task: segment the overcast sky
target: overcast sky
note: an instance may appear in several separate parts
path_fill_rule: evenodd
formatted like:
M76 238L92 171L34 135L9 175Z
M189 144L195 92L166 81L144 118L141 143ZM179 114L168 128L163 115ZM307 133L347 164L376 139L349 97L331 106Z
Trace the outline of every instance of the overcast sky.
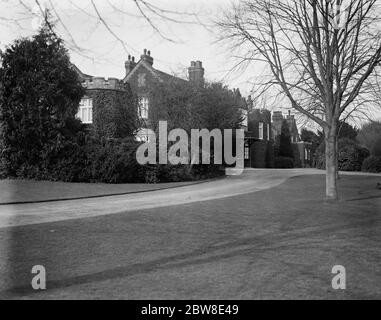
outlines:
M139 58L145 48L151 51L154 58L154 66L158 69L171 73L186 75L186 70L192 60L198 60L202 61L206 70L206 78L210 80L223 81L231 87L238 87L244 95L248 95L251 89L249 81L252 77L252 71L229 73L235 61L223 45L216 42L217 37L215 27L211 26L212 22L222 11L230 6L232 0L156 0L150 2L161 9L180 12L183 14L164 13L172 19L182 21L183 23L170 22L151 15L153 24L158 27L163 36L158 34L141 15L132 0L95 0L100 12L114 32L128 45L124 48L98 19L90 0L53 0L55 7L67 30L59 22L57 25L59 33L64 37L69 47L75 49L74 41L83 51L74 50L70 52L72 60L83 72L96 76L124 78L124 63L129 53ZM1 48L8 44L17 37L30 35L34 32L33 28L37 23L30 18L30 12L16 0L0 0L0 44ZM23 2L33 8L34 0L26 0ZM17 19L17 24L13 21L8 21L1 18ZM43 1L49 6L51 1ZM190 14L198 14L196 18ZM172 42L163 38L169 38Z
M36 1L50 8L62 20L57 22L57 31L63 37L70 52L72 61L85 73L95 76L124 78L125 74L124 63L130 53L138 60L144 49L151 50L154 61L154 67L160 70L185 77L191 61L202 60L208 81L222 81L231 88L239 88L244 96L248 96L252 90L252 83L265 74L265 68L257 63L252 65L248 69L230 72L236 62L225 45L216 41L218 37L218 29L212 24L224 11L229 9L235 0L149 0L159 14L163 14L168 19L164 19L144 10L161 34L148 23L132 0L0 0L0 50L20 36L29 36L35 33L40 23L31 13L40 13ZM272 100L267 95L258 106L286 112L290 106L287 100ZM111 31L102 24L91 1L96 4L100 14ZM125 47L117 40L115 35L124 41ZM378 112L373 118L379 118Z

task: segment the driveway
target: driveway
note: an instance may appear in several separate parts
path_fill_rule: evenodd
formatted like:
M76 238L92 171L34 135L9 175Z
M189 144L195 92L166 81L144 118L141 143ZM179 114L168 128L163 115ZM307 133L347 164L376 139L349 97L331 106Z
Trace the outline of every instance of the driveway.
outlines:
M293 170L285 171L271 171L253 170L240 177L199 185L141 195L93 199L82 202L71 201L12 208L15 215L11 217L9 208L1 207L3 226L0 230L0 248L1 296L6 298L45 299L59 298L68 299L98 298L123 299L284 299L381 298L381 239L380 192L374 188L380 176L346 175L340 181L342 201L335 203L324 202L324 177L321 172ZM30 287L33 265L44 265L47 271L47 291L34 293ZM331 288L332 269L336 264L345 266L347 273L347 290L337 292ZM11 227L4 217L15 221L15 226Z
M255 192L273 187L282 183L291 177L308 174L323 174L323 171L311 169L275 170L246 170L243 175L234 177L229 177L199 184L190 185L173 189L158 190L151 192L105 197L53 202L11 205L4 205L0 206L0 227L6 227L60 221L71 219L91 217L146 209L150 209L229 197L244 194Z

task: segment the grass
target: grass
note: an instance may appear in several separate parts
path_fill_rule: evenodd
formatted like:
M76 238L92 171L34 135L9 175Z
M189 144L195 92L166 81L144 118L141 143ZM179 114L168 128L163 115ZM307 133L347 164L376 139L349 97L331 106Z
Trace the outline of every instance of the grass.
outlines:
M178 187L198 183L201 181L152 184L106 184L96 183L92 184L88 183L73 183L55 182L43 181L21 180L0 180L0 204L15 203L25 203L46 201L67 199L93 197L108 195L142 192L156 190Z
M341 201L334 203L324 201L324 175L294 177L278 187L255 193L211 201L83 219L11 228L0 230L0 243L9 243L7 249L0 250L0 270L2 275L9 273L3 288L20 288L2 292L15 297L42 299L108 298L113 299L356 299L381 298L381 191L376 189L379 177L343 176L339 182ZM48 271L48 291L39 293L31 292L29 288L31 266L42 263ZM331 288L332 268L336 265L343 265L347 272L347 291L336 291Z

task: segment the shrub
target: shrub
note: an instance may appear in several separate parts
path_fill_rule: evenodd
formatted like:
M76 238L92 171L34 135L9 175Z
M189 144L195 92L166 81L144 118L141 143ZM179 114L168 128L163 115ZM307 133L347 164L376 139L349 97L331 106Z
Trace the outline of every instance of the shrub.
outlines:
M276 157L275 160L275 168L283 169L287 169L294 168L294 162L293 158L287 157Z
M325 144L323 141L318 147L315 152L313 161L313 165L315 168L325 170Z
M378 138L374 143L373 148L372 146L371 154L375 156L381 156L381 138Z
M339 140L338 168L342 171L360 171L364 160L370 155L369 151L365 148L359 145L354 141L346 138Z
M370 156L364 160L362 167L362 171L366 172L377 173L381 173L381 156Z
M287 120L283 120L281 129L280 142L279 141L278 157L288 158L292 158L294 157L294 153L293 148L291 142L291 138L290 129Z
M364 160L370 155L369 151L364 147L360 145L355 141L347 138L339 139L338 165L338 169L342 171L360 171ZM322 143L317 149L314 156L314 167L325 170L325 143Z
M131 140L99 140L82 132L78 136L70 140L60 143L58 148L47 148L40 157L44 160L37 164L31 164L26 162L18 168L15 177L22 178L41 180L72 182L83 182L87 183L91 182L114 183L150 183L190 181L198 179L203 179L215 177L221 174L218 166L196 166L180 165L176 166L170 165L139 165L136 160L136 151L139 144Z
M369 150L372 151L372 155L377 156L381 156L381 154L375 154L374 152L375 145L380 143L381 135L381 122L373 121L372 122L365 124L360 131L357 137L358 142L363 145ZM376 147L379 150L378 148Z
M143 167L144 173L144 182L150 184L155 184L160 182L159 175L159 170L158 166L157 166L151 165L153 166L145 166Z

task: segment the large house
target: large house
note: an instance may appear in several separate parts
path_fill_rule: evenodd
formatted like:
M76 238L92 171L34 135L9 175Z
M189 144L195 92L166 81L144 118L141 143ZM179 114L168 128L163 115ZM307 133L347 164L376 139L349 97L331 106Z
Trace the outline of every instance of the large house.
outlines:
M93 116L94 109L93 100L91 97L91 92L98 90L124 91L130 89L138 97L139 103L139 110L137 110L140 119L146 122L146 125L149 127L151 100L150 91L154 83L167 83L173 81L186 82L190 82L194 84L203 85L204 81L204 69L201 61L192 61L188 70L190 78L186 80L169 74L153 68L154 60L149 50L145 49L138 62L130 55L125 63L125 77L121 80L114 78L95 77L82 73L78 68L74 66L79 75L82 82L87 92L86 96L82 99L77 117L84 123L90 124L94 121Z
M205 80L204 76L205 72L201 61L192 61L188 70L188 79L183 79L169 74L154 68L154 60L150 51L145 49L138 62L130 55L125 63L125 75L123 79L95 77L82 73L77 67L72 66L77 72L86 90L86 94L81 101L77 116L83 123L91 125L98 122L97 127L105 128L104 132L112 136L115 119L110 115L117 114L110 111L114 108L113 101L117 100L119 96L131 91L138 97L139 107L136 111L139 119L145 122L144 127L149 128L152 101L150 91L155 83L169 83L175 81L203 86ZM245 131L245 167L270 168L274 166L274 147L281 130L283 116L281 112L275 112L272 116L270 111L265 109L255 109L250 97L246 100L242 98L242 106L240 106L244 112L244 121L241 126ZM300 140L294 116L289 114L287 118L292 136L292 141L295 146L295 156L300 159L300 164L305 167L311 156L305 143ZM97 106L93 99L98 93L106 93L110 96L108 105ZM137 139L145 140L150 137L144 134ZM234 90L240 96L239 90ZM104 107L108 110L98 110Z

